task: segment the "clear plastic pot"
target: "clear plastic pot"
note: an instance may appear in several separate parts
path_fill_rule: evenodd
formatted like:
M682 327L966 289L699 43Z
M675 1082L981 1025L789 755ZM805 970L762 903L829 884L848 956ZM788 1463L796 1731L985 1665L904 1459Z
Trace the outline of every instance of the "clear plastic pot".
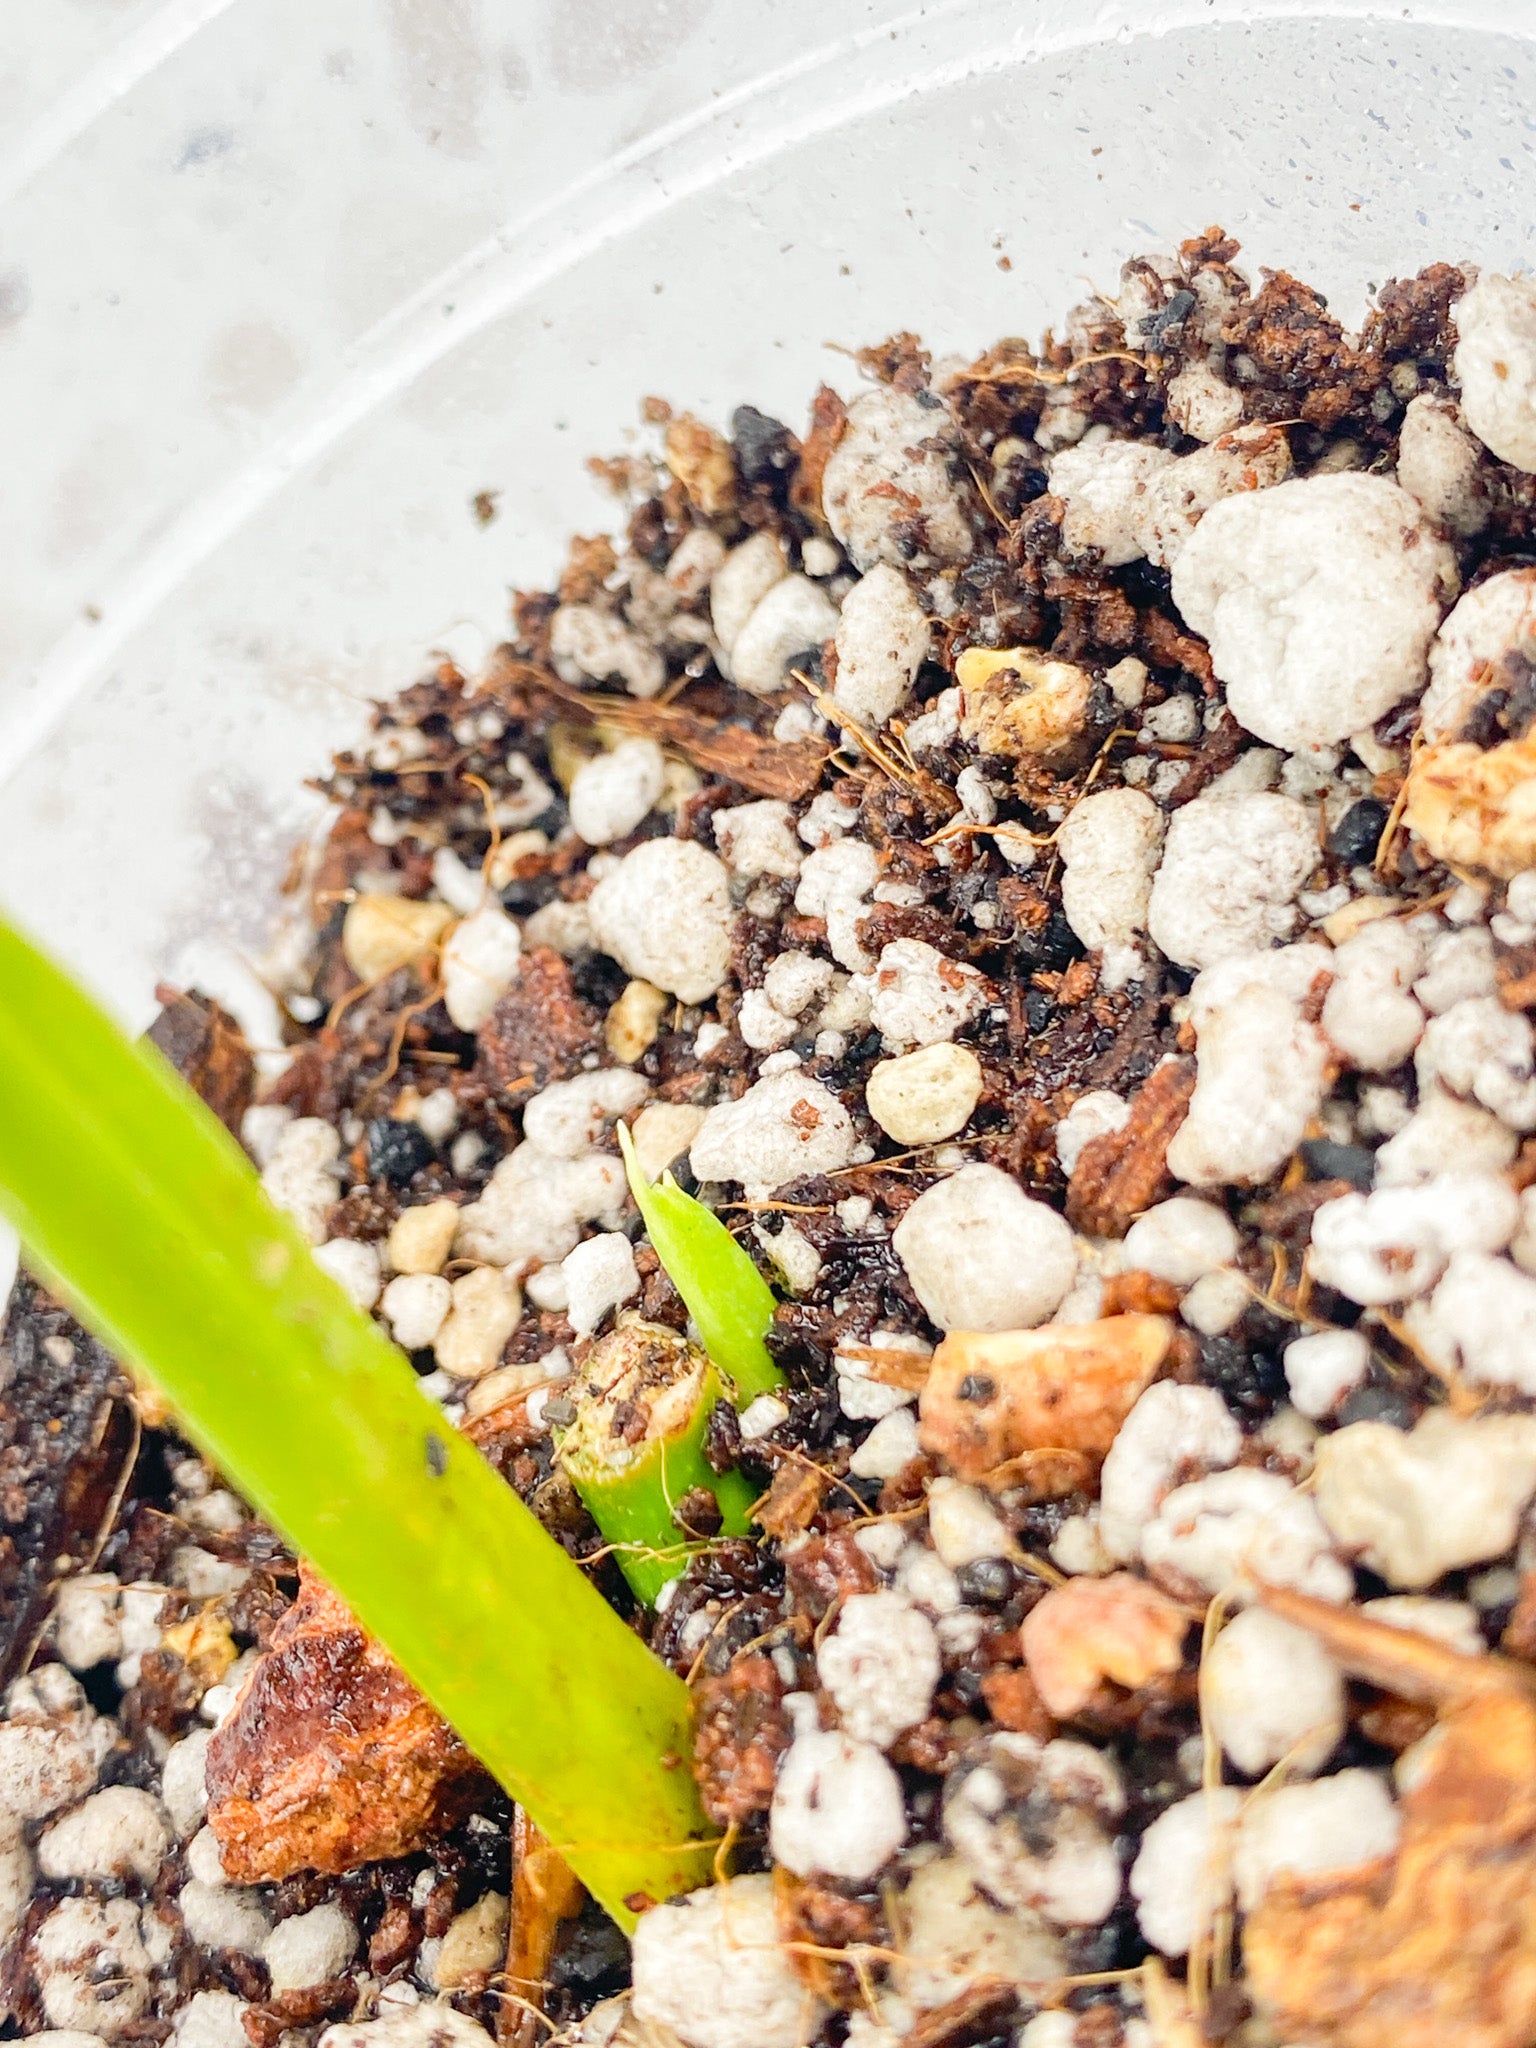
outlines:
M851 385L845 346L914 326L940 351L1039 330L1092 284L1112 289L1121 259L1219 221L1242 238L1249 263L1293 266L1358 313L1368 286L1442 255L1519 268L1531 249L1536 55L1534 0L1316 6L1188 0L488 0L47 0L0 29L0 896L138 1024L198 934L257 948L290 844L310 813L301 780L360 725L359 701L405 683L435 646L474 664L504 631L508 586L549 573L565 533L611 520L583 458L622 445L649 391L719 419L744 398L798 421L818 380ZM489 490L498 516L478 525L471 500Z

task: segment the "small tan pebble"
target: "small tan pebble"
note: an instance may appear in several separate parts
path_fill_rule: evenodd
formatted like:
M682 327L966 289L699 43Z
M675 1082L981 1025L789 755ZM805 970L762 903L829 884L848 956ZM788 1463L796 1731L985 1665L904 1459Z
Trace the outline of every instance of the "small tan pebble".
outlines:
M519 1289L500 1269L483 1266L453 1282L453 1305L438 1334L435 1347L438 1365L456 1378L477 1379L497 1365L503 1347L517 1325L522 1308Z
M1065 1449L1098 1458L1106 1454L1123 1422L1164 1361L1174 1326L1161 1316L1132 1313L1088 1323L988 1334L961 1332L948 1336L936 1351L920 1398L921 1444L963 1478L975 1478L1029 1452Z
M531 1363L500 1366L475 1382L468 1392L465 1404L466 1415L473 1420L542 1386L551 1386L569 1371L569 1362L563 1351L557 1351Z
M955 665L956 681L963 694L961 733L983 752L1016 759L1031 756L1051 757L1064 751L1084 727L1092 684L1087 672L1074 664L1047 659L1031 648L996 650L972 646L960 652Z
M662 1020L674 999L647 980L631 979L607 1013L604 1027L605 1043L614 1058L627 1065L638 1060L656 1039Z
M632 1132L638 1161L647 1178L654 1181L687 1151L706 1117L708 1111L693 1105L655 1102L646 1106L634 1121Z
M1323 919L1320 928L1334 947L1340 947L1367 925L1398 910L1401 906L1398 898L1390 896L1359 896Z
M450 905L372 893L359 896L348 908L343 926L342 947L347 963L363 982L372 983L432 951L455 916Z
M389 1262L397 1274L438 1274L449 1254L460 1216L459 1206L449 1198L443 1198L403 1211L391 1230L387 1245Z
M497 1892L486 1892L476 1904L457 1915L448 1928L431 1973L436 1990L445 1994L462 1990L473 1975L488 1975L500 1969L505 1958L509 1915L509 1898Z
M941 1041L897 1058L878 1062L870 1075L866 1092L866 1106L877 1123L893 1139L904 1145L930 1144L958 1133L970 1118L981 1093L983 1078L979 1060L969 1048Z
M1501 743L1484 752L1468 741L1425 747L1412 763L1406 786L1405 823L1435 859L1453 866L1474 866L1507 880L1536 865L1536 736L1529 735Z
M1131 1689L1180 1668L1191 1615L1149 1583L1119 1571L1103 1578L1077 1578L1049 1591L1025 1619L1021 1633L1025 1663L1047 1708L1058 1718L1071 1718L1087 1706L1105 1678Z

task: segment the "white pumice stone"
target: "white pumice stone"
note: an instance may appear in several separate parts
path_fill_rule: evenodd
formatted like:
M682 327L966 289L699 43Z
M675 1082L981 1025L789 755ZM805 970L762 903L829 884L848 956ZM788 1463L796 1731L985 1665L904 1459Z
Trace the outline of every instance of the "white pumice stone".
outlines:
M1536 470L1536 285L1529 276L1509 277L1486 271L1450 311L1459 339L1450 365L1461 390L1461 410L1469 428L1498 457L1525 471Z
M599 945L631 974L679 996L686 1003L701 1003L714 994L729 974L732 919L728 870L718 858L694 842L666 839L647 841L626 855L617 870L598 882L587 903Z
M1380 477L1348 473L1309 477L1226 498L1207 512L1173 565L1173 598L1188 625L1206 636L1233 715L1258 738L1292 752L1321 748L1368 727L1423 683L1428 646L1457 587L1455 557L1406 491Z
M942 1041L876 1064L866 1085L866 1108L883 1130L900 1145L929 1145L961 1132L971 1116L982 1093L983 1075L979 1060L969 1048Z
M905 1212L893 1235L893 1244L928 1315L941 1329L989 1331L1033 1327L1051 1315L1069 1290L1076 1273L1076 1255L1070 1227L1052 1208L1025 1195L1016 1182L995 1166L968 1165L925 1191Z
M754 1874L702 1889L652 1909L641 1917L633 1942L633 2010L640 2023L672 2029L692 2048L800 2048L818 2029L824 2009L804 1987L779 1939L771 1876Z

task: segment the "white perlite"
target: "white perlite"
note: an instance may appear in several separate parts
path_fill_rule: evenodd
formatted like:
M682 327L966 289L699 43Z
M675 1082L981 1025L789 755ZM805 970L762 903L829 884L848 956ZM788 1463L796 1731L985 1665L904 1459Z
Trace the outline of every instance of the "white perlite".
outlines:
M40 1839L37 1852L39 1868L46 1877L91 1879L134 1878L146 1885L153 1881L172 1841L161 1804L150 1793L130 1787L113 1786L98 1792L50 1828Z
M762 598L789 573L781 542L771 533L757 532L728 553L715 572L710 585L711 618L717 642L727 659L741 630Z
M926 558L941 562L966 560L972 552L972 538L943 453L920 446L948 432L950 422L944 408L884 385L859 397L849 409L846 431L826 463L822 488L822 505L833 533L862 572L881 560L900 567L908 560L899 529L920 518L927 538ZM926 556L911 558L921 566Z
M595 1146L617 1118L631 1115L651 1093L648 1081L623 1067L597 1070L554 1083L529 1099L524 1110L524 1133L527 1141L548 1158L578 1160Z
M45 2017L53 2028L77 2030L114 2040L147 2012L151 1995L150 1962L144 1946L139 1909L127 1899L68 1898L52 1909L33 1939L33 1954Z
M1121 788L1089 794L1074 807L1056 835L1063 864L1062 907L1068 923L1087 948L1104 951L1103 976L1107 986L1119 987L1142 971L1144 963L1134 941L1146 929L1153 877L1164 832L1164 817L1157 804L1139 791Z
M791 1070L757 1082L736 1101L719 1104L709 1112L690 1148L690 1167L699 1180L737 1181L749 1190L767 1193L803 1176L833 1172L852 1162L856 1140L849 1114L838 1098L820 1083Z
M609 1311L632 1298L641 1288L630 1240L622 1233L604 1233L582 1242L568 1254L561 1267L567 1290L567 1314L576 1337L590 1336Z
M507 1272L488 1266L473 1270L452 1283L452 1306L434 1341L439 1368L459 1378L479 1378L498 1364L503 1347L519 1323L522 1304L520 1290Z
M383 1292L381 1307L396 1343L408 1351L422 1349L433 1343L452 1305L452 1291L449 1281L436 1274L407 1274L392 1280Z
M859 941L858 926L865 914L863 904L878 879L879 865L874 849L861 840L838 838L814 848L803 863L795 897L795 909L803 915L823 917L826 921L828 948L840 965L857 974L867 973L876 963Z
M1128 1880L1142 1933L1153 1946L1169 1957L1186 1955L1197 1937L1209 1931L1216 1914L1231 1899L1230 1844L1242 1798L1235 1788L1221 1787L1180 1800L1157 1817L1144 1833Z
M640 825L663 793L666 777L666 760L656 741L638 736L622 739L615 747L581 764L572 779L568 797L571 829L588 845L603 846L626 836Z
M352 1960L359 1942L355 1923L338 1904L327 1903L278 1923L263 1946L262 1956L267 1965L274 1995L301 1989L337 1978Z
M161 1797L177 1836L184 1839L200 1826L207 1805L206 1764L211 1730L197 1730L173 1745L167 1753L162 1769Z
M987 981L976 969L946 956L924 941L903 937L883 946L876 967L866 982L872 1020L881 1031L887 1047L893 1051L951 1040L986 1006L991 997Z
M1225 1212L1209 1202L1190 1197L1173 1197L1147 1210L1133 1224L1122 1242L1126 1269L1141 1270L1179 1286L1188 1286L1236 1258L1239 1235Z
M930 629L925 612L899 569L882 561L857 583L844 600L835 636L836 666L833 702L863 726L878 730L906 700L918 670L929 651Z
M1138 530L1146 556L1161 566L1172 568L1200 520L1220 500L1242 492L1268 488L1287 480L1294 468L1285 431L1263 424L1253 424L1222 435L1211 445L1174 461L1155 475L1140 510Z
M1265 741L1293 752L1316 750L1368 727L1423 683L1427 647L1456 588L1455 558L1406 491L1380 477L1342 473L1306 478L1227 498L1208 511L1173 566L1173 598L1187 623L1208 638L1216 673L1227 686L1229 708L1243 726Z
M839 614L823 587L801 575L792 574L776 582L757 603L732 644L729 659L730 677L740 687L758 696L769 696L783 686L789 664L796 657L817 652L837 627Z
M619 616L585 605L566 605L556 611L551 622L550 639L551 661L563 681L573 683L621 679L630 695L644 699L655 696L666 680L666 667L661 653L629 628Z
M626 855L616 871L599 881L587 902L598 944L631 974L680 997L686 1003L701 1003L716 992L729 974L732 912L728 871L717 857L692 841L649 840Z
M386 1987L380 1998L380 2017L373 2021L333 2024L319 2036L319 2048L486 2048L491 2037L479 2025L443 2001L414 2004L396 2002L405 1988L398 1984Z
M719 852L734 873L751 880L766 875L790 880L798 875L805 855L794 831L793 815L787 802L766 799L716 811L712 824Z
M1286 936L1295 924L1294 898L1319 858L1316 829L1311 813L1298 800L1272 791L1201 795L1174 813L1150 897L1147 928L1160 949L1181 965L1201 967Z
M1174 1488L1141 1533L1141 1557L1152 1573L1176 1590L1188 1585L1243 1601L1252 1597L1256 1582L1285 1586L1335 1604L1347 1600L1353 1591L1353 1574L1333 1553L1330 1533L1311 1498L1275 1472L1240 1466Z
M1283 1352L1283 1366L1291 1399L1298 1412L1311 1419L1322 1419L1367 1376L1371 1350L1365 1337L1353 1330L1325 1330L1293 1340Z
M1425 956L1422 938L1405 920L1382 918L1364 927L1335 952L1334 974L1320 1018L1324 1035L1351 1066L1366 1072L1388 1072L1411 1054L1425 1028L1424 1012L1409 990L1424 971Z
M660 1906L643 1915L633 1937L633 2009L638 2020L676 2029L690 2048L796 2048L815 2036L823 2010L801 1983L792 1960L780 1946L771 1876L763 1874L737 1878Z
M1407 407L1399 432L1396 473L1398 483L1418 501L1428 518L1451 535L1466 538L1481 531L1489 518L1489 503L1480 479L1482 450L1462 424L1455 404L1427 393L1415 397Z
M259 1955L272 1930L272 1920L255 1891L221 1881L215 1884L193 1877L183 1887L176 1900L190 1939L201 1946Z
M964 1167L924 1192L904 1213L892 1240L925 1311L941 1329L991 1331L1034 1327L1054 1312L1075 1278L1076 1256L1071 1229L1053 1209L1026 1196L1015 1181L995 1166L976 1164Z
M1499 1173L1515 1159L1520 1140L1491 1113L1474 1104L1463 1103L1437 1086L1421 1097L1420 1103L1376 1154L1375 1189L1411 1185L1437 1176L1451 1160L1460 1171L1482 1175Z
M521 950L520 928L494 903L487 903L452 929L442 950L443 999L451 1020L462 1031L477 1031L489 1020L499 999L516 976Z
M1354 1767L1310 1784L1284 1786L1251 1801L1243 1810L1232 1858L1239 1904L1245 1912L1256 1908L1271 1883L1281 1874L1309 1878L1325 1871L1350 1869L1394 1852L1400 1835L1401 1820L1386 1784L1374 1772Z
M103 1662L117 1660L122 1654L121 1615L121 1588L114 1573L80 1575L63 1581L56 1596L52 1626L54 1642L61 1660L73 1671L84 1672Z
M1519 1201L1507 1182L1493 1174L1443 1173L1415 1185L1345 1195L1322 1205L1313 1218L1310 1264L1315 1277L1363 1305L1386 1305L1423 1295L1436 1283L1453 1254L1459 1251L1493 1252L1504 1249L1520 1225Z
M1204 363L1194 363L1181 370L1167 385L1166 406L1169 417L1192 438L1208 443L1237 428L1243 420L1244 403L1241 391L1226 382Z
M381 1263L376 1246L346 1238L335 1238L314 1249L315 1263L335 1280L355 1306L365 1311L370 1310L379 1298L381 1283Z
M769 1820L769 1839L775 1861L797 1874L871 1879L906 1842L907 1826L900 1780L877 1747L843 1732L812 1730L799 1735L781 1760Z
M1429 653L1430 683L1422 701L1422 729L1427 740L1454 739L1484 694L1498 686L1498 666L1506 656L1528 655L1536 642L1536 569L1522 568L1495 574L1462 597L1445 620Z
M1097 1925L1110 1913L1119 1894L1122 1876L1113 1841L1114 1825L1125 1810L1125 1792L1112 1758L1080 1742L1060 1738L1043 1744L1026 1734L1001 1733L983 1737L967 1751L945 1786L944 1833L988 1893L1002 1903L1040 1913L1057 1925Z
M1536 1126L1536 1043L1530 1018L1505 1008L1497 997L1488 994L1459 1002L1428 1022L1414 1059L1421 1092L1437 1083L1455 1095L1474 1098L1514 1130L1527 1131Z
M927 1716L942 1667L933 1625L915 1606L895 1592L883 1590L847 1598L841 1610L835 1632L824 1639L817 1653L817 1674L836 1704L843 1728L854 1738L883 1748Z
M1112 1443L1101 1473L1100 1541L1112 1559L1130 1561L1139 1556L1143 1532L1176 1479L1196 1469L1217 1470L1234 1464L1241 1448L1242 1433L1220 1395L1211 1387L1159 1382L1148 1388L1137 1400Z
M1344 1675L1313 1635L1255 1606L1234 1616L1207 1652L1202 1665L1201 1698L1218 1740L1238 1771L1255 1778L1285 1757L1294 1772L1309 1776L1319 1768L1342 1737L1345 1721Z
M1056 1126L1055 1141L1058 1159L1063 1174L1070 1178L1087 1146L1098 1138L1122 1129L1130 1117L1130 1103L1108 1090L1092 1090L1078 1098L1066 1115Z
M178 2048L247 2048L248 2038L242 2024L243 2015L250 2009L246 2001L224 1991L201 1991L194 1994L177 2015L172 2038Z
M897 1903L903 1932L896 1980L906 2001L922 2012L946 2004L978 1979L1003 1979L1014 1983L1047 1982L1066 1968L1061 1941L1034 1914L1020 1909L1002 1910L983 1895L962 1858L941 1854L920 1865ZM1074 2015L1061 2015L1074 2025Z
M1536 470L1536 282L1525 276L1514 278L1486 271L1450 311L1459 337L1450 367L1461 388L1461 409L1469 427L1497 457L1527 471Z
M1091 426L1078 443L1053 456L1048 466L1050 491L1066 505L1060 534L1065 551L1072 555L1099 554L1107 567L1124 566L1146 554L1144 519L1149 491L1161 474L1173 465L1175 458L1155 442L1112 438L1106 425Z
M944 1476L931 1481L928 1497L928 1532L940 1560L954 1572L974 1562L1011 1557L1017 1548L1010 1532L981 1489Z
M1445 1370L1460 1370L1474 1385L1510 1388L1522 1394L1536 1394L1536 1281L1505 1259L1474 1251L1458 1251L1451 1259L1428 1305L1413 1318L1413 1335ZM1505 1183L1495 1184L1508 1193Z
M1339 1542L1394 1586L1411 1589L1430 1585L1448 1571L1501 1555L1513 1543L1522 1511L1536 1489L1536 1418L1525 1416L1459 1418L1442 1409L1430 1409L1407 1434L1379 1421L1358 1422L1322 1437L1317 1446L1315 1473L1318 1508Z
M1268 1179L1294 1151L1323 1102L1328 1076L1328 1049L1319 1031L1301 1017L1293 1001L1274 987L1251 981L1198 1029L1197 1080L1187 1116L1168 1148L1167 1165L1174 1177L1193 1184L1258 1183Z
M282 1128L260 1182L271 1203L291 1216L311 1246L324 1242L326 1219L338 1196L337 1178L340 1140L337 1130L321 1118L296 1118Z

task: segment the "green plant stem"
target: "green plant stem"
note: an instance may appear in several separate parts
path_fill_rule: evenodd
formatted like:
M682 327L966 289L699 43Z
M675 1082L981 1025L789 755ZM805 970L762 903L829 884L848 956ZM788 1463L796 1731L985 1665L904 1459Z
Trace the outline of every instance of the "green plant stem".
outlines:
M663 1432L630 1445L613 1429L621 1411L635 1403L634 1376L626 1374L614 1385L582 1397L576 1422L561 1441L561 1460L586 1508L611 1544L627 1583L642 1602L653 1607L662 1587L683 1572L698 1536L717 1532L691 1534L678 1512L690 1494L707 1491L720 1507L720 1535L745 1536L756 1491L738 1470L717 1474L707 1461L704 1448L711 1412L722 1393L717 1374L704 1355L669 1332L656 1332L675 1353L673 1386L696 1375L697 1387L686 1389L681 1417ZM648 1326L629 1325L607 1342L621 1344ZM663 1346L655 1342L646 1348L653 1369Z
M731 1389L739 1410L760 1395L781 1389L785 1379L762 1341L775 1316L775 1298L756 1266L719 1218L680 1188L669 1171L652 1184L642 1171L628 1127L619 1123L618 1134L630 1187L657 1255L690 1312L705 1350Z
M269 1206L243 1153L151 1045L132 1045L56 967L0 922L0 1202L29 1250L106 1342L155 1378L195 1441L321 1572L625 1927L634 1925L633 1896L659 1899L708 1879L707 1828L689 1769L690 1713L686 1687L651 1656L497 1476L419 1390L406 1360L315 1264L292 1225Z

